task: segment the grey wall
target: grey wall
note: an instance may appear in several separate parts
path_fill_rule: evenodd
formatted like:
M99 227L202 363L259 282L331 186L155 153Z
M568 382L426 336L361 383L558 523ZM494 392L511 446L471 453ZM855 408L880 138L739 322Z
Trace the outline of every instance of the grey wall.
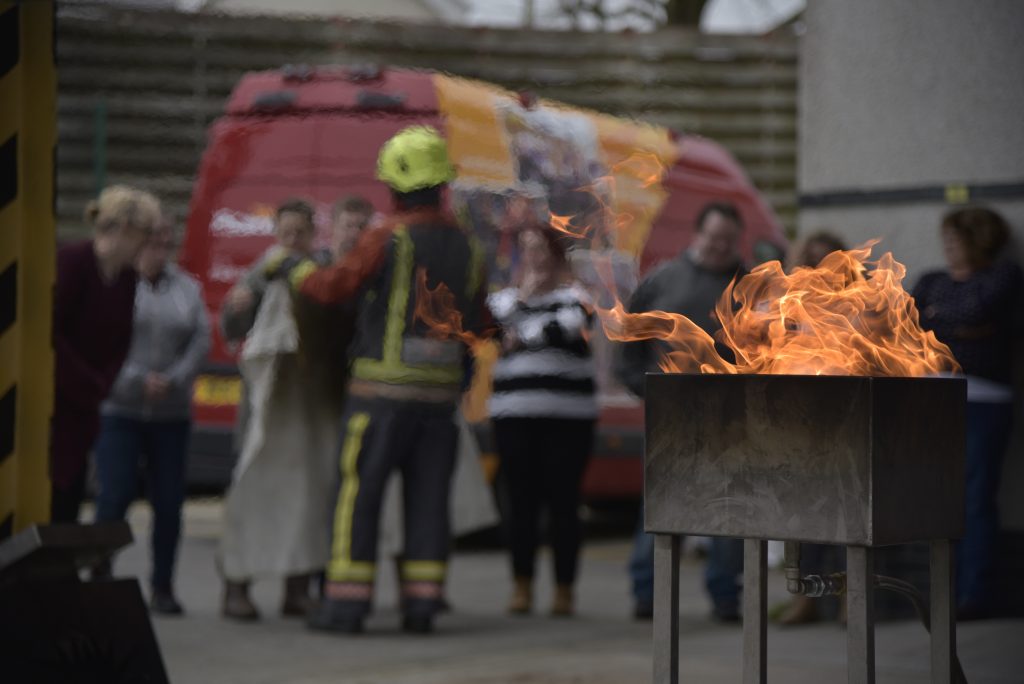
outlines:
M835 190L887 189L949 183L1024 182L1024 4L1007 0L936 0L866 1L819 0L808 5L800 62L798 189L803 194ZM883 237L915 277L925 268L941 264L937 233L938 218L948 207L932 202L922 205L887 205L883 208L802 209L798 223L802 231L826 224L856 240L872 236ZM1020 236L1024 226L1024 205L1019 201L1003 206Z
M1024 3L1007 0L861 0L815 0L806 8L806 32L801 42L799 94L798 190L801 196L829 191L882 190L934 185L1024 183ZM908 268L908 288L925 270L943 265L938 236L940 217L951 207L940 201L800 209L798 220L800 233L819 227L831 228L853 243L877 236ZM1024 498L1010 496L1011 490L1024 490L1024 443L1022 411L1018 410L1018 429L1006 463L1002 501L1006 526L1024 530ZM1018 259L1024 239L1024 196L986 203L1003 212L1014 227Z
M809 4L801 57L801 190L808 191L838 187L882 188L926 182L971 181L997 181L1021 177L1024 142L1024 3L1001 0L917 0L844 2L840 0L821 0Z

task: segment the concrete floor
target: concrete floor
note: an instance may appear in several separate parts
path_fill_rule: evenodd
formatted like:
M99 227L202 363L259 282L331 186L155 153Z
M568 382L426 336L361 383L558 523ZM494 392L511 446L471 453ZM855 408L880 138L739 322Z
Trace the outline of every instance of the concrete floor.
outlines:
M572 619L552 619L543 612L517 619L502 613L509 592L507 558L498 551L458 552L452 560L449 593L455 611L440 618L436 634L415 638L399 632L394 577L386 571L378 583L378 607L362 636L344 637L308 632L300 622L279 618L280 582L257 582L255 596L265 616L261 622L245 625L227 622L219 617L220 583L214 564L220 526L219 501L191 501L186 510L186 534L180 555L177 588L188 615L181 618L153 618L170 679L177 684L327 684L442 684L626 684L651 681L651 625L632 621L625 564L629 549L628 539L603 539L585 548L578 593L579 616ZM681 682L740 682L741 628L713 624L707 617L709 606L701 588L699 562L688 558L681 569ZM769 635L769 681L797 684L845 681L845 632L833 622L795 628L771 628ZM1024 683L1024 621L992 621L960 625L958 637L961 658L970 684ZM879 624L876 634L878 683L929 683L927 634L916 622ZM148 571L148 550L138 542L117 561L116 574L145 576ZM137 505L130 516L138 539L147 540L148 516L145 506ZM542 608L550 602L551 590L546 557L537 597ZM773 572L768 583L771 602L786 599L781 573Z

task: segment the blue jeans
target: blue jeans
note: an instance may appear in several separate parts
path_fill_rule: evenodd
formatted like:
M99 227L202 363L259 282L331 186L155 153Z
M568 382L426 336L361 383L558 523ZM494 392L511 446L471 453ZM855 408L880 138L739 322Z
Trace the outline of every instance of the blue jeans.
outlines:
M654 536L645 532L643 528L643 516L642 510L634 536L633 546L629 563L629 572L631 580L634 601L638 604L653 605L654 577L653 557L654 553Z
M705 587L712 601L716 606L731 607L738 607L740 589L738 578L742 572L743 560L743 542L739 539L712 537L710 551L705 570ZM654 551L654 535L644 533L642 513L635 533L629 567L634 601L639 604L653 603L654 579L653 557Z
M149 421L103 416L95 456L99 489L97 500L96 521L101 522L123 520L129 506L136 497L141 466L145 464L147 494L153 510L152 547L153 567L151 586L158 591L170 591L181 526L181 512L185 491L185 468L190 426L190 421Z
M994 581L994 571L999 524L997 501L1002 462L1007 448L1012 422L1012 403L967 403L965 493L966 515L966 532L956 550L957 594L958 605L991 608L991 588Z

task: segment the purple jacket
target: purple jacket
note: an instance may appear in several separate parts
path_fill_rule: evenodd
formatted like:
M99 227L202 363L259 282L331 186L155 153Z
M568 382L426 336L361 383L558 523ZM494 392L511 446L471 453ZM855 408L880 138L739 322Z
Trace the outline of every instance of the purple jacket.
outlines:
M54 301L53 340L55 355L55 401L51 439L51 476L56 487L66 488L85 472L86 460L98 432L100 404L107 396L127 355L131 340L133 312L137 277L132 269L124 269L113 283L105 282L100 273L92 242L83 242L60 247L57 258L57 278Z

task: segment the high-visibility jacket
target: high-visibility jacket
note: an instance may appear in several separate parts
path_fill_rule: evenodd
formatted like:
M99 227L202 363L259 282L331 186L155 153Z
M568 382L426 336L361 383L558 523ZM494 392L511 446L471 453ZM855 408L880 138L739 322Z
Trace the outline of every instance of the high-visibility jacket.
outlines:
M353 379L375 383L457 390L463 382L465 345L459 340L432 334L425 323L416 316L418 273L424 273L427 287L433 292L442 282L452 294L452 305L461 317L463 331L479 330L484 315L485 279L484 255L478 242L437 210L421 210L396 215L387 225L363 233L350 253L339 263L320 269L309 262L300 266L291 275L293 286L303 295L325 304L357 300L358 308L355 336L350 349Z

